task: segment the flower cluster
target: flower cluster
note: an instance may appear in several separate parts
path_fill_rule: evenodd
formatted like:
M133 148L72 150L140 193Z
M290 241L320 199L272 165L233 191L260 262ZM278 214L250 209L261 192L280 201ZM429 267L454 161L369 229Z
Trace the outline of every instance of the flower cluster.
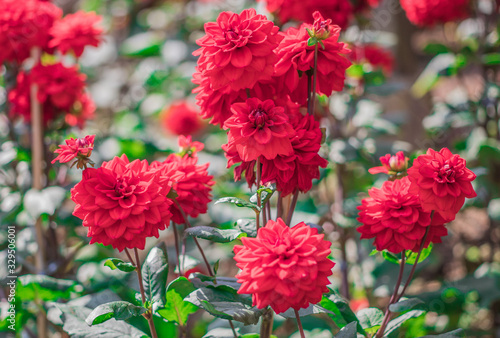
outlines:
M121 251L127 248L144 249L146 238L154 236L158 238L159 232L167 227L171 220L177 223L185 223L183 214L195 217L207 211L207 204L210 200L211 187L214 183L207 172L208 164L197 166L197 158L195 154L181 156L176 154L170 156L162 163L156 161L150 164L145 160L137 160L130 162L126 156L116 157L109 162L105 162L98 168L85 168L82 179L71 191L72 200L77 204L73 214L83 220L83 225L88 228L88 235L91 239L91 243L100 243L111 246ZM76 157L88 159L92 151L94 136L88 136L83 139L69 140L56 151L59 155L54 161L67 162ZM178 143L185 144L187 139L183 139ZM171 190L176 190L172 195Z
M328 278L335 263L328 259L331 243L323 239L324 235L318 234L316 229L311 228L302 222L290 228L279 218L276 222L271 220L264 227L259 230L256 238L242 238L243 245L234 247L235 259L241 271L236 277L241 284L238 293L243 294L252 294L253 305L261 309L269 305L277 313L281 313L291 308L297 310L308 307L310 303L316 303L320 301L323 293L327 292Z
M93 13L79 12L62 17L62 10L50 2L41 0L28 0L24 1L8 0L2 0L0 4L0 43L2 47L0 51L0 64L6 62L20 64L29 57L32 51L41 50L44 53L53 55L49 58L45 58L43 64L34 59L35 65L30 71L20 71L17 76L17 84L9 94L9 101L11 108L9 113L12 118L22 117L26 122L30 122L30 87L35 84L38 89L37 99L41 103L43 118L46 124L62 116L67 125L83 127L86 120L92 118L95 110L95 106L90 97L84 91L85 75L80 73L76 66L67 67L55 61L57 53L66 54L71 51L77 57L81 56L85 46L98 46L101 40L102 30L98 25L101 18Z
M370 197L363 199L359 214L358 221L364 225L357 229L361 234L361 238L374 238L374 243L378 251L386 250L396 253L406 250L418 251L424 240L423 247L427 247L431 243L441 243L441 237L447 234L444 224L453 220L464 203L466 197L471 198L476 196L471 183L476 177L474 173L465 167L465 160L458 155L451 153L446 147L439 152L429 149L427 153L416 158L411 167L406 170L408 160L401 151L394 156L389 155L379 158L384 166L372 168L371 173L379 173L384 172L393 175L407 171L408 176L402 178L384 182L381 189L373 188L369 190Z
M431 26L438 24L465 18L469 15L469 0L401 0L401 6L405 11L408 18L413 24L420 26Z

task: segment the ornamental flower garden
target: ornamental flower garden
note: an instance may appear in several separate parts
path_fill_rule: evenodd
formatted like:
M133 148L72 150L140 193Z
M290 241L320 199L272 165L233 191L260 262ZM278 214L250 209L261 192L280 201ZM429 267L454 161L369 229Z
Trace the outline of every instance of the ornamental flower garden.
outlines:
M0 331L8 337L338 337L497 337L500 329L500 72L499 1L395 0L119 1L0 0L0 207L2 274Z

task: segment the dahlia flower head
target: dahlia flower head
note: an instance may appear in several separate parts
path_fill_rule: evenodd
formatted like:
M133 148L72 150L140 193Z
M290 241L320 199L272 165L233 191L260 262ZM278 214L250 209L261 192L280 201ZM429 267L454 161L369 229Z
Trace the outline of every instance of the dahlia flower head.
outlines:
M181 156L177 154L172 154L162 163L155 161L151 166L180 174L176 179L171 179L172 183L172 188L176 194L175 199L179 205L178 207L175 203L171 206L172 217L172 221L178 224L183 224L186 222L179 208L179 206L185 214L194 218L207 212L207 204L211 201L212 197L211 193L212 187L215 183L212 176L208 174L208 170L209 163L201 165L197 164L198 160L197 156L191 156L187 155Z
M146 160L135 160L130 163L125 154L101 165L100 169L88 168L83 171L82 179L71 191L71 196L76 205L73 215L83 220L83 226L88 227L88 235L91 239L90 243L101 243L122 251L126 248L132 248L144 249L147 236L159 238L159 231L164 229L168 226L171 216L170 208L172 201L167 196L171 188L171 179L179 179L167 175L164 169L151 167Z
M323 293L328 291L327 285L329 284L328 276L332 275L332 269L335 264L328 257L331 251L331 243L325 240L323 235L302 222L290 229L279 217L276 222L271 220L263 227L259 229L256 238L242 237L242 246L238 245L234 247L236 265L242 270L236 276L241 285L238 291L239 294L252 294L253 305L261 309L270 306L277 313L282 313L291 308L297 310L308 307L310 303L314 304L320 301Z
M53 152L59 155L50 163L54 164L57 160L61 163L66 163L71 161L76 158L78 159L70 166L77 165L77 168L81 169L86 168L89 162L93 167L93 163L89 159L92 153L94 147L94 143L95 135L88 135L84 137L76 139L72 138L65 140L65 144L58 145L60 147Z
M466 167L466 161L457 154L453 154L449 149L443 148L438 152L429 148L426 154L418 156L413 162L413 166L408 169L408 177L411 182L410 192L419 195L423 210L427 212L433 211L439 214L444 219L448 221L452 221L465 202L465 198L472 198L477 196L471 182L477 177L474 173Z
M102 17L92 12L79 11L73 14L69 14L60 20L56 21L50 30L51 39L48 44L48 47L53 48L57 48L62 54L66 54L71 51L78 57L82 56L85 46L91 46L98 47L102 39L103 30L99 25L102 19Z
M383 48L375 44L365 44L363 45L354 45L350 46L351 50L350 58L354 63L359 64L368 64L375 70L379 69L383 72L385 76L390 76L393 71L394 62L394 58L390 51Z
M284 33L284 37L279 46L276 52L279 58L275 66L275 77L279 78L279 87L278 91L284 94L289 94L293 101L303 105L307 103L308 89L308 74L312 76L312 72L314 67L314 60L315 46L309 46L308 41L310 37L308 30L312 31L314 29L313 25L304 23L298 28L291 27ZM341 28L332 24L328 38L322 40L322 45L318 47L317 76L317 93L329 96L335 91L340 91L344 88L345 75L346 69L352 64L344 55L350 52L346 44L338 41ZM315 14L316 21L325 21L321 15Z
M220 90L225 93L253 87L258 81L269 80L272 76L277 58L274 51L283 37L278 33L280 28L276 26L264 16L256 14L255 9L246 9L239 14L228 12L221 12L216 22L205 23L205 36L197 40L197 44L201 47L192 54L199 57L197 71L203 77L209 79L211 90Z
M39 0L2 0L0 3L0 47L0 65L7 61L20 63L30 56L30 50L34 47L45 49L50 38L49 32L54 22L62 16L62 10L52 3Z
M292 20L300 22L313 23L312 15L315 11L319 11L325 18L331 19L333 23L343 28L347 27L350 20L353 16L353 6L349 0L311 0L307 1L295 0L257 0L260 1L265 1L267 10L272 13L275 13L282 24Z
M179 101L168 106L160 115L161 122L165 130L174 135L188 135L195 134L203 128L203 123L196 108L191 106L187 101Z
M401 0L401 6L405 11L409 21L418 26L431 26L456 20L465 18L469 16L471 12L469 0Z
M383 173L391 175L394 175L398 173L402 173L406 171L408 167L409 158L405 156L402 151L398 151L395 155L387 154L379 158L380 162L381 162L382 166L373 167L368 170L370 174L376 174Z
M10 91L8 97L11 107L9 112L10 116L14 118L20 116L28 123L31 119L30 87L33 82L38 85L37 99L42 105L44 114L43 119L46 124L58 117L61 113L65 113L65 120L69 125L83 127L85 121L93 117L95 106L91 98L84 92L85 86L86 75L79 72L77 66L66 67L61 63L56 63L47 65L38 64L33 67L29 73L19 72L17 79L16 87Z
M277 155L293 155L293 150L290 139L295 133L285 112L283 107L278 106L271 100L262 101L256 98L251 98L241 103L236 103L231 106L231 110L234 114L224 123L224 129L228 130L228 143L222 147L227 152L237 152L243 161L250 161L257 160L261 155L269 160L273 160Z
M388 250L393 253L399 253L404 250L419 251L423 239L428 227L430 228L423 247L428 247L430 243L441 243L441 237L447 235L447 230L439 217L433 218L431 224L431 213L423 210L418 194L409 191L411 183L407 176L393 181L385 181L381 188L373 188L369 190L369 197L362 200L362 204L358 206L359 214L358 221L364 224L356 229L361 233L361 239L367 239L374 238L374 245L378 251Z

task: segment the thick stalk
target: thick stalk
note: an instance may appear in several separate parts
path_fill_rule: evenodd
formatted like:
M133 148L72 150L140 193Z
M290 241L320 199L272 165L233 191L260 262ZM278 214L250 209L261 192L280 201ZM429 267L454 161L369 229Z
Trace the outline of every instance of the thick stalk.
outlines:
M256 177L257 197L257 204L260 210L261 204L261 198L260 194L258 191L259 187L260 189L261 176L261 172L260 157L258 157L256 161ZM258 231L260 227L260 216L261 210L256 211L256 229L258 233Z
M298 311L294 309L295 314L297 322L298 327L300 332L301 338L305 338L305 336L304 332L300 318Z
M141 265L139 257L137 248L134 248L136 264L136 269L138 276L140 290L142 302L144 304L146 303L146 299L142 276ZM152 338L158 338L153 319L152 309L149 309L144 316L147 319L149 327L151 332Z
M400 268L397 281L395 287L394 286L394 291L391 297L384 316L383 321L380 328L377 333L376 338L384 337L383 336L387 323L390 321L391 313L389 309L389 306L397 301L399 288L401 283L404 271L405 264L406 258L405 250L403 250L400 264Z
M204 252L197 239L193 235L193 239L201 254L206 266L210 276L213 277L214 275L212 271L211 267L204 253ZM187 216L180 205L177 200L173 199L174 203L180 212L183 218L185 224L188 228L192 226L191 225L189 221Z
M270 338L272 334L273 330L273 320L274 312L270 307L262 317L261 329L260 334L260 338Z
M291 227L291 223L294 211L297 203L299 191L298 192L298 188L294 193L292 201L290 208L288 212L286 223L289 227Z

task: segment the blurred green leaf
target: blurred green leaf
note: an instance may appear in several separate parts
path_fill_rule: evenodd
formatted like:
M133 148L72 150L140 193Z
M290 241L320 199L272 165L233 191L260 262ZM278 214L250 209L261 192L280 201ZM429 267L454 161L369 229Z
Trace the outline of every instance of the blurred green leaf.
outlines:
M225 230L207 226L195 226L185 230L185 234L188 235L219 243L227 243L233 241L242 237L246 237L247 235L246 233L236 229L227 229Z
M339 328L343 328L350 323L354 322L358 323L357 326L357 332L361 334L366 334L364 330L360 324L359 325L359 320L352 310L349 308L349 303L340 296L330 289L328 293L324 294L319 304L324 308L334 313L335 316L329 315L335 323Z
M255 211L260 211L260 207L257 206L257 205L239 198L233 197L225 197L216 201L214 204L227 203L232 204L238 207L241 207L253 209Z
M400 265L400 259L394 254L386 250L383 250L382 253L383 258L387 261L396 264Z
M390 305L389 308L391 312L403 312L415 309L421 310L425 310L426 308L425 303L421 300L417 298L411 298L407 299L401 300L398 302Z
M433 247L433 243L430 243L428 247L423 249L418 261L418 264L422 262L429 256L431 252ZM406 264L410 264L412 265L415 263L418 253L411 251L407 250L406 253Z
M124 320L128 319L132 317L139 316L147 311L145 308L134 305L128 302L122 301L117 301L100 305L93 310L89 315L85 321L90 326L102 323L112 318L119 320Z
M256 228L256 222L254 218L252 219L240 219L236 221L236 224L241 230L242 231L246 233L248 237L256 237L257 233Z
M357 322L351 322L342 328L334 337L335 338L356 338L357 336L356 326L359 325Z
M104 265L108 267L112 270L116 270L117 269L124 272L130 272L136 270L135 266L128 262L125 262L120 259L116 258L112 258L105 261Z
M428 54L435 55L445 53L449 53L450 51L448 47L442 44L438 43L428 43L423 49L424 52Z
M482 55L481 59L483 64L489 66L495 65L499 65L500 63L500 53L488 53L483 55Z
M121 46L120 50L123 55L131 57L159 56L163 42L163 38L159 34L152 32L144 32L131 36L124 41Z
M457 329L452 331L437 335L428 335L420 337L421 338L429 338L433 337L438 338L448 338L465 337L465 331L462 329Z
M24 275L18 277L18 284L16 288L16 294L23 299L23 301L33 300L37 299L47 301L62 299L69 299L71 295L79 285L75 281L63 279L58 279L43 275Z
M412 318L415 318L420 316L424 314L425 312L426 311L418 310L411 310L390 321L387 325L384 335L385 336L389 335L394 332L397 333L397 331L401 326L403 323Z

